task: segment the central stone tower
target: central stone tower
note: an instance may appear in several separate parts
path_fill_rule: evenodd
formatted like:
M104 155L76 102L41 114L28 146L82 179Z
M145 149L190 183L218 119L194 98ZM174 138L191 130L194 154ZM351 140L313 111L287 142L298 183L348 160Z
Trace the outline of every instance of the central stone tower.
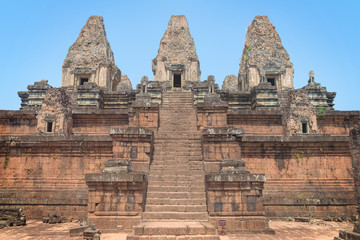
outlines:
M188 81L199 82L201 73L200 69L200 65L197 54L194 41L190 34L188 23L184 15L173 15L168 23L168 27L161 41L157 56L152 61L152 69L154 76L154 81L165 82L170 81L173 87L181 87Z
M70 47L62 68L62 87L64 87L76 90L80 86L84 85L89 82L94 83L103 89L116 91L118 85L121 80L121 70L115 65L114 56L106 36L105 27L103 23L103 18L99 16L91 16L83 28L74 44Z
M246 35L246 39L240 63L240 68L238 76L240 91L248 91L257 86L262 82L267 82L276 87L278 91L293 89L293 65L290 61L289 54L283 46L280 38L274 27L270 22L267 16L256 16L255 18L249 27Z

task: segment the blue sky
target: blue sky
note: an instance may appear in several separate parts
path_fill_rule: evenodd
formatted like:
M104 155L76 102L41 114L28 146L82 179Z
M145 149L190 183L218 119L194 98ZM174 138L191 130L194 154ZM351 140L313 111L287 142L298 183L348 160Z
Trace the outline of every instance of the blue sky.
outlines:
M214 75L217 83L221 86L226 75L231 74L237 75L247 28L256 15L267 15L278 32L294 66L294 80L295 88L299 88L307 84L309 70L315 70L315 80L326 87L328 91L336 91L335 110L360 110L360 59L360 1L249 1L189 1L185 0L181 1L91 1L50 1L1 1L0 18L0 46L1 50L0 67L0 109L5 110L20 109L20 100L16 92L26 90L27 86L43 79L49 80L50 85L58 88L61 84L62 64L69 48L76 39L88 17L92 15L103 16L108 39L114 53L116 63L123 73L128 75L134 87L140 82L141 76L146 75L152 80L151 61L157 54L160 41L167 27L167 24L172 14L182 14L186 16L189 23L190 30L195 42L202 72L201 79L205 80L208 75Z

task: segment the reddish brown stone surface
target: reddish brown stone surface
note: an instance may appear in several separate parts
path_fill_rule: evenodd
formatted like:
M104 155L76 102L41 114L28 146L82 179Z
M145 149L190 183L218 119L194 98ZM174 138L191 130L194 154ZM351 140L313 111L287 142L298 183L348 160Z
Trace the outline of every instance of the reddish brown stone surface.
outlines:
M10 111L0 110L0 135L17 135L15 136L24 135L28 135L36 132L37 122L36 116L36 112L34 111Z
M225 231L226 235L220 235L220 240L333 240L334 236L338 236L339 229L347 230L351 230L353 226L350 222L340 222L342 223L333 222L315 221L311 223L272 221L269 224L271 228L275 230L276 234L275 235L261 234L231 234L227 232L225 226ZM79 227L79 223L45 224L39 221L30 220L26 226L8 227L0 231L0 238L3 239L16 240L20 239L39 240L55 239L82 240L84 237L69 237L69 229ZM102 240L125 240L127 235L126 233L108 233L104 232L100 235ZM221 226L217 229L221 232Z
M30 218L40 218L49 214L47 213L56 213L62 216L73 217L85 217L87 214L87 189L84 181L85 173L98 171L102 168L102 164L105 159L112 157L112 139L109 137L105 137L93 139L90 137L66 137L50 136L44 137L38 136L30 137L13 139L11 143L1 147L0 162L1 166L0 173L3 178L1 185L1 202L4 207L11 206L23 208L26 215Z

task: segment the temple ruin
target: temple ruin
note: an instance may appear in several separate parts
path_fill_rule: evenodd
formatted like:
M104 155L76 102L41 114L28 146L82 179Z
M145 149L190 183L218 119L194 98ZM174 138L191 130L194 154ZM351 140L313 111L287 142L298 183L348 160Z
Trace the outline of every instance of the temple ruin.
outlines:
M2 179L0 186L0 208L22 208L27 218L41 218L53 214L69 218L86 219L98 229L113 230L119 226L132 231L126 238L130 240L170 237L165 239L176 239L180 236L199 239L219 239L218 232L225 223L227 232L258 233L274 233L268 226L268 219L284 219L290 217L336 217L344 213L347 217L355 216L359 194L355 191L354 172L349 133L359 122L359 111L343 111L334 109L335 92L330 92L315 80L315 73L310 70L308 84L300 89L294 89L293 66L277 32L266 16L256 16L248 28L238 76L229 73L220 89L213 76L201 77L200 63L186 17L178 15L171 17L156 56L152 61L153 81L144 76L134 90L127 75L122 75L114 60L114 55L107 39L102 17L91 16L70 48L62 66L62 80L60 89L50 86L46 80L36 82L17 94L21 99L20 111L0 110L0 172Z

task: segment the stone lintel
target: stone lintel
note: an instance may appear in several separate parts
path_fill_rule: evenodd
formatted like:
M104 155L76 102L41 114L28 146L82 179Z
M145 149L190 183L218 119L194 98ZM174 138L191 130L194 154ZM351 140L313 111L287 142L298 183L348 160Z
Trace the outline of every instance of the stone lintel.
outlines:
M257 116L272 115L279 115L280 119L282 114L281 110L274 108L270 109L252 110L237 110L233 109L229 111L228 110L228 115L231 115L236 116L236 115L240 116L253 115Z
M75 67L74 69L74 73L77 74L90 74L96 71L94 70L90 67Z
M170 71L185 71L185 65L183 64L171 64L169 68Z
M222 112L226 113L228 108L228 104L227 103L222 101L223 102L218 102L218 104L209 104L202 102L197 103L197 112L201 112L210 111Z
M203 140L210 141L223 141L225 137L228 140L242 141L241 140L244 134L244 130L240 128L209 128L203 130L202 135Z
M146 181L145 176L147 176L143 173L114 173L106 172L104 173L90 173L85 175L85 180L88 185L90 184L103 183L132 183L136 182L141 183Z
M153 135L153 131L149 129L143 128L113 128L115 129L110 129L110 135L144 135L151 136Z
M143 141L147 142L151 142L153 137L153 131L149 129L143 128L137 128L133 127L135 128L120 128L110 129L110 136L114 139L118 141L120 141L125 138L127 139L129 138L135 140L133 141L137 141L140 139Z
M237 182L262 182L262 183L266 181L266 177L265 174L256 174L238 173L211 173L207 175L206 176L206 181L209 182L225 182L223 183L230 182L228 183Z
M132 104L133 111L140 110L153 110L157 111L159 109L159 105L158 103L150 102L145 102L137 101Z
M106 172L113 173L127 173L131 172L131 161L126 159L109 159L104 162L104 168L103 173L108 173Z
M250 172L246 170L245 163L245 161L241 159L239 160L224 160L220 162L220 172L223 173L228 173L233 174L240 173L245 174L250 173Z

